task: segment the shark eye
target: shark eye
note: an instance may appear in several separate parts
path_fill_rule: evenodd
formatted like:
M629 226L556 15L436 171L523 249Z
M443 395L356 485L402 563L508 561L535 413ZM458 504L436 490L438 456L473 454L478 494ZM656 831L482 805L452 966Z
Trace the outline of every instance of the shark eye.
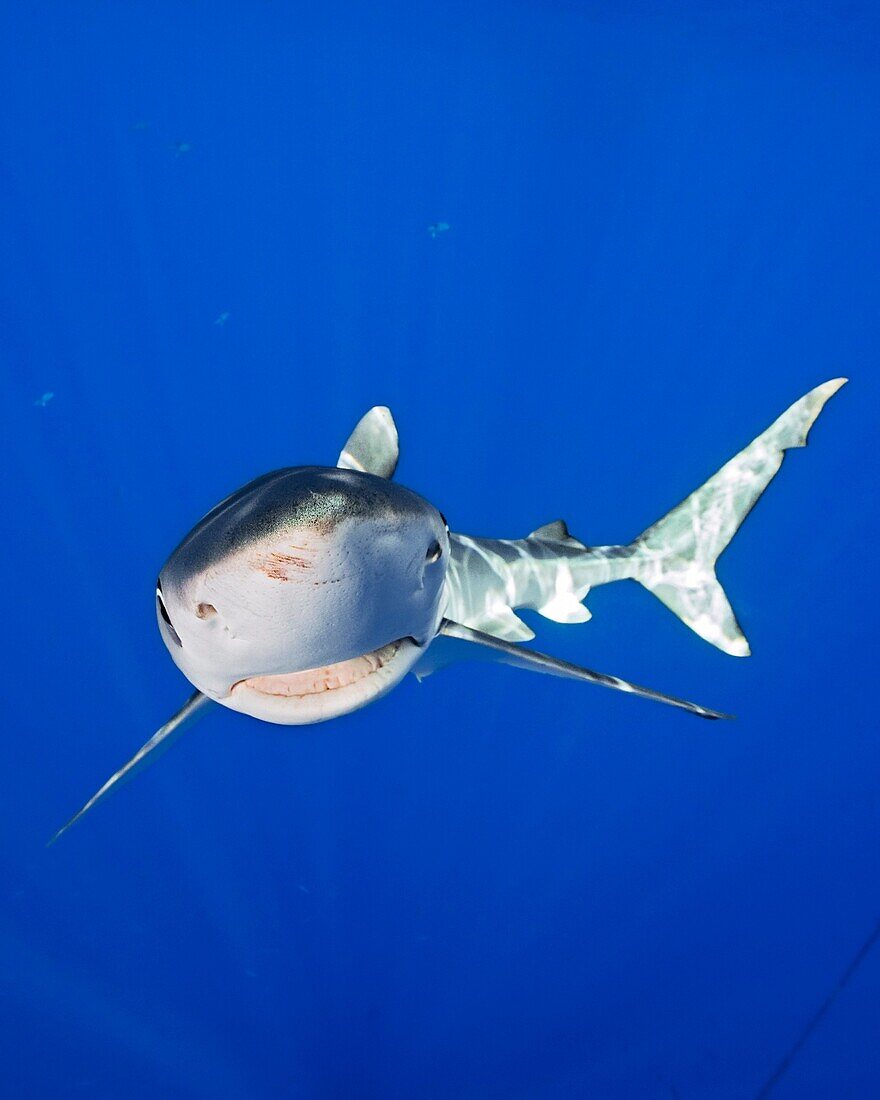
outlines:
M426 554L426 561L428 564L432 564L438 561L442 554L442 549L439 542L435 541L430 545Z
M182 643L171 621L164 603L161 585L157 580L156 594L157 602L160 614L167 626L170 634L177 645L182 647Z

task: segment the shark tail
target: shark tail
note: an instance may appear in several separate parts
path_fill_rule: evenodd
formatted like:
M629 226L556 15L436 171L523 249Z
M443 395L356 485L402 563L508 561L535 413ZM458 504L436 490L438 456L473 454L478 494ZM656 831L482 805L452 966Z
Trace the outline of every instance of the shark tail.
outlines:
M730 655L748 656L751 650L715 573L715 563L778 470L787 448L805 446L810 429L828 399L848 380L838 377L815 388L787 409L772 425L680 504L644 532L632 545L635 577L701 637Z

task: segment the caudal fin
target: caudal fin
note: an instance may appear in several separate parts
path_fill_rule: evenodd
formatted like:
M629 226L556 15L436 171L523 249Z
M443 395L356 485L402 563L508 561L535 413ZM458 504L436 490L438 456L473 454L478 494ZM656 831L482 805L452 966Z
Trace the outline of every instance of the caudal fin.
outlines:
M643 533L633 544L637 566L637 579L701 637L729 654L746 657L751 651L716 575L714 564L779 468L787 448L806 446L808 432L828 399L848 380L839 377L818 386L795 403L766 430L689 497Z

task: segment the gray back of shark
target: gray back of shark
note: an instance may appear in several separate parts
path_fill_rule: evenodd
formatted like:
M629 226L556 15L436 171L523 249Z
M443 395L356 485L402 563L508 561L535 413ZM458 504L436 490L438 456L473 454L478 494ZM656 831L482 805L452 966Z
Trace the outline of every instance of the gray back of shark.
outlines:
M398 462L398 436L388 408L375 407L362 418L340 455L337 467L301 467L278 471L253 481L210 511L171 555L157 584L157 615L162 636L175 662L198 691L53 837L53 841L110 791L155 757L213 702L283 725L319 722L359 708L393 688L411 669L421 678L450 661L478 653L527 669L594 683L676 706L705 718L728 717L718 711L521 647L534 633L514 610L528 607L557 622L585 622L591 617L583 602L592 587L622 578L639 580L696 633L728 654L746 657L751 651L715 573L715 563L780 466L786 449L805 446L810 428L828 399L847 381L834 378L806 394L698 489L629 544L589 547L572 536L561 519L541 526L524 539L510 540L450 535L440 512L420 496L390 482Z

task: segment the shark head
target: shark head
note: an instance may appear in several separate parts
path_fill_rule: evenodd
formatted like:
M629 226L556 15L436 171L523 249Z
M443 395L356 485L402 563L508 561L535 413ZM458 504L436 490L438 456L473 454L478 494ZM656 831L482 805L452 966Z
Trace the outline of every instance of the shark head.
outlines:
M422 497L380 476L350 468L302 467L278 470L248 484L211 510L179 545L160 572L155 605L160 632L176 665L200 692L228 707L277 724L303 724L322 721L357 709L394 687L418 660L439 629L449 548L448 532L442 515Z

